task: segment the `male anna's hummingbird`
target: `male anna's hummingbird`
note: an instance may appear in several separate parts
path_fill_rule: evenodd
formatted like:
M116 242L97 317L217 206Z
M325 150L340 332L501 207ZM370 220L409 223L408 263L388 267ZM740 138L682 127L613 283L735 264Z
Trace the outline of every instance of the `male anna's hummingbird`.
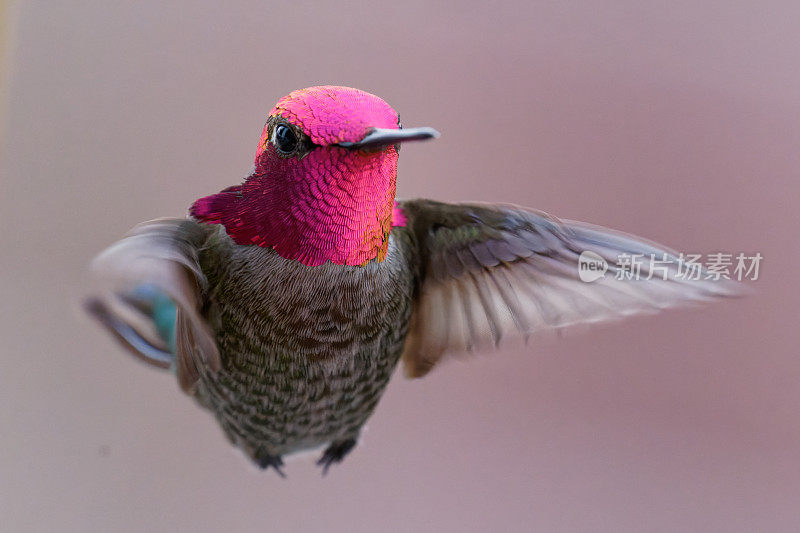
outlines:
M95 259L95 266L120 282L113 291L90 299L86 308L128 348L150 364L174 370L181 388L214 414L227 436L259 465L281 471L283 455L327 444L319 463L325 469L344 458L357 442L360 430L378 402L400 357L410 378L423 376L449 352L473 351L514 331L524 336L537 331L625 316L730 294L732 288L700 275L686 277L676 253L654 243L599 227L562 220L521 207L484 204L449 204L426 200L395 201L396 169L400 143L439 136L432 128L402 128L397 113L379 97L350 87L321 86L298 90L279 100L269 115L257 149L254 171L241 184L195 201L185 219L162 219L142 224ZM641 258L635 272L619 266L619 257Z

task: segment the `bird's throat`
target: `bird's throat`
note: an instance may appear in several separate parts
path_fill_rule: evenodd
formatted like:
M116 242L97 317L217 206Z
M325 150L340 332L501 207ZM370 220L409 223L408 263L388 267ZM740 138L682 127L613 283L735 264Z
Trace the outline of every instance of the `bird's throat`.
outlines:
M280 159L263 165L241 185L226 189L217 194L197 200L190 209L191 216L203 222L223 225L228 235L238 244L274 248L281 256L314 266L329 262L341 265L364 265L371 261L382 261L387 255L389 234L393 225L404 225L404 218L394 203L397 153L392 150L377 157L367 157L337 148L333 150L317 150L302 159Z

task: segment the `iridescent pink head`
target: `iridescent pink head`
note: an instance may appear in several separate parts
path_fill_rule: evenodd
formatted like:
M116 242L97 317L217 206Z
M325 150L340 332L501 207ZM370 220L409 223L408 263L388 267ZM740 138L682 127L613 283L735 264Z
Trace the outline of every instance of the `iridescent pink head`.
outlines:
M372 260L384 260L387 251L389 233L393 225L402 225L401 213L394 213L394 203L399 142L437 137L438 133L430 128L401 129L397 113L383 100L371 94L348 87L320 86L295 91L280 99L269 115L256 153L254 173L242 184L196 201L189 213L202 222L223 224L226 231L238 244L271 247L284 257L297 260L307 265L318 265L328 261L343 265L362 265Z

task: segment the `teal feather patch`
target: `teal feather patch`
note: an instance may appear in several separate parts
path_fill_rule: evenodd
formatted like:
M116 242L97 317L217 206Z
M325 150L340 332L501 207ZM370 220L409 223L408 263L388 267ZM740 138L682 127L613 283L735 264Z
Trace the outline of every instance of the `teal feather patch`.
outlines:
M170 352L174 354L176 350L175 341L175 334L176 316L177 310L175 305L169 296L156 286L151 284L143 284L138 286L134 289L133 294L136 298L147 301L150 307L150 316L156 328L161 339L166 343L170 350Z

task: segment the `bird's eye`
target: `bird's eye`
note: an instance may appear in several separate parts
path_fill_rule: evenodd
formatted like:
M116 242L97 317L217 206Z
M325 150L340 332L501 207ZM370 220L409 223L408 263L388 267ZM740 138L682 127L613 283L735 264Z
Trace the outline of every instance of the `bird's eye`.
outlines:
M289 127L284 124L280 124L276 126L274 137L274 143L279 151L285 154L290 154L294 152L298 145L298 139L294 131Z

